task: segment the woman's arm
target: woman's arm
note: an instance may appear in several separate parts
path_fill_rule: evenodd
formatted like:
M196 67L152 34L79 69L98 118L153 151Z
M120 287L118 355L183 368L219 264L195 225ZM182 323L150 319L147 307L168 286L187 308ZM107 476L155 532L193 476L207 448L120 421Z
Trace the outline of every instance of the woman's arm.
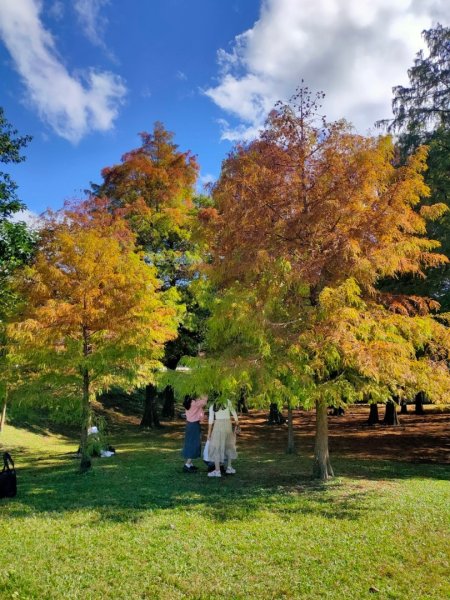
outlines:
M212 404L209 409L208 429L207 439L209 440L211 436L213 426L214 422L214 407Z
M240 425L239 424L238 416L235 410L233 405L229 399L228 403L228 407L232 416L233 416L236 426Z

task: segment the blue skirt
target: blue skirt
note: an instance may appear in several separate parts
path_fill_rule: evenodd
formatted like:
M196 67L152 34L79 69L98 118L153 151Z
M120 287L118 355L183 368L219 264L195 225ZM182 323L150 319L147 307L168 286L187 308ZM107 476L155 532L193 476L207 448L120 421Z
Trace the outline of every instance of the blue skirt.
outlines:
M200 421L195 422L187 422L186 425L184 446L182 451L184 459L193 459L201 457L201 432Z

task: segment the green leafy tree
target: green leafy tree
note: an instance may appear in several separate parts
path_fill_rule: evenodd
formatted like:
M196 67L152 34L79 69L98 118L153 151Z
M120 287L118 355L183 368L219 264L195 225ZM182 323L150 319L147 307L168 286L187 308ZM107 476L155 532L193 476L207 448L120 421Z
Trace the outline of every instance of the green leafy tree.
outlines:
M17 267L29 260L33 250L33 236L24 222L13 223L8 219L25 208L25 205L20 201L17 195L17 186L8 173L0 170L0 320L4 319L4 314L13 299L7 283L7 278ZM3 110L0 106L0 164L21 163L26 158L20 153L31 140L31 136L19 136L17 132L6 119Z
M18 132L13 128L4 115L4 110L0 106L0 162L5 164L10 163L19 163L26 159L20 152L32 140L31 136L18 136ZM6 218L26 207L18 198L16 192L17 186L8 173L0 171L0 218Z
M17 197L17 186L8 173L1 170L0 175L0 367L2 374L0 381L0 396L2 407L0 415L0 431L2 430L6 417L9 371L7 356L8 346L5 325L5 320L10 312L14 309L17 299L9 284L10 277L15 269L29 261L34 249L35 237L24 222L13 222L9 219L26 207ZM19 136L17 132L6 119L3 110L0 106L0 164L21 163L26 158L20 153L31 140L30 136Z

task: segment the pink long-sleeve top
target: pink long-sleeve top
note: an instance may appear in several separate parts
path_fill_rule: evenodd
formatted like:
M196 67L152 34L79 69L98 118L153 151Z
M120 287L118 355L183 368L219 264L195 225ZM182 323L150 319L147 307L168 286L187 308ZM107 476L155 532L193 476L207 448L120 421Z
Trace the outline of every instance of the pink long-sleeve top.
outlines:
M200 397L192 400L190 409L186 411L186 420L189 422L195 422L199 421L202 422L204 418L204 414L203 409L207 402L207 397Z

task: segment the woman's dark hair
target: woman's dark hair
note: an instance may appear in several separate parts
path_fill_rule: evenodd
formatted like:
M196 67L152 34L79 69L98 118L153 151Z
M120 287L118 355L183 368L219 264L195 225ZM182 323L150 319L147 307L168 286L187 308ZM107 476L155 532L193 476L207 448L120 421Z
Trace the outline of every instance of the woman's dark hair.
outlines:
M217 401L220 397L220 393L216 391L213 391L208 394L208 395L210 402L211 400L213 404L213 408L214 412L217 412L219 409L220 411L220 406Z
M190 410L193 398L193 397L189 395L186 395L183 402L183 405L186 410Z

